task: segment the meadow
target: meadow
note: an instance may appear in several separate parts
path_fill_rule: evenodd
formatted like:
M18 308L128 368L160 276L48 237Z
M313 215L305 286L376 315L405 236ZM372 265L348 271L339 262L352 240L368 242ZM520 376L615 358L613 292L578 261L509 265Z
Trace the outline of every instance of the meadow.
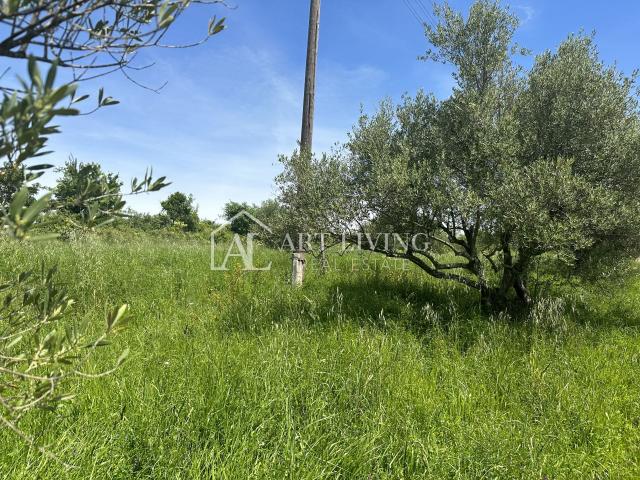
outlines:
M100 236L37 245L0 241L0 277L7 277L42 260L60 265L59 277L78 301L73 316L101 324L106 309L127 302L133 315L127 328L97 353L86 369L95 373L110 368L122 349L131 348L128 360L113 375L83 383L77 397L54 412L37 412L21 425L58 458L75 466L69 469L45 457L6 430L0 431L0 479L213 479L426 478L631 479L640 477L640 280L634 275L615 287L604 281L590 287L576 285L564 292L565 301L544 300L526 316L483 315L474 294L452 284L431 280L421 272L359 254L331 258L331 269L323 275L311 264L304 287L294 290L289 284L289 255L263 248L256 263L273 261L271 272L210 272L209 244L200 240Z

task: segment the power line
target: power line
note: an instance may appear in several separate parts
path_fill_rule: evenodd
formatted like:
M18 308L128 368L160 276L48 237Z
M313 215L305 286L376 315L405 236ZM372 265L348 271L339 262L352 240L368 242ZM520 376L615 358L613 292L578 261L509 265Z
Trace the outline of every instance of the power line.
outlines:
M431 26L434 27L438 24L437 23L432 13L425 5L422 0L415 0L420 8L423 12Z
M421 0L416 0L417 4L414 5L411 0L402 0L404 4L411 14L416 20L423 28L428 25L432 27L435 23L433 17L429 12L424 5ZM424 19L426 15L427 19Z
M402 0L404 4L407 8L411 14L421 26L424 26L424 22L420 16L414 8L409 2L408 0Z

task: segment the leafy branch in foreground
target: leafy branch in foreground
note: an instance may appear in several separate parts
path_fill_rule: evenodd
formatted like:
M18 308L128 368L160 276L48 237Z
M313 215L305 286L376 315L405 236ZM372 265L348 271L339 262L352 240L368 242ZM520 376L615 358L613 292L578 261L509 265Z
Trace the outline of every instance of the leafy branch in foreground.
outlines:
M128 350L123 351L111 370L96 374L83 372L82 367L96 348L108 344L107 337L124 327L129 305L122 305L106 314L106 324L103 331L93 336L87 333L90 329L87 321L75 322L68 318L74 302L64 287L55 281L56 267L47 269L43 263L38 271L25 271L7 283L0 285L2 300L0 307L0 422L25 439L31 440L18 426L19 421L33 409L54 409L59 403L73 398L73 394L64 391L64 385L74 378L94 378L110 373L127 359Z
M171 44L164 41L167 31L176 19L193 3L209 5L224 4L221 0L59 0L3 0L0 9L0 31L4 37L0 42L0 56L21 59L33 58L41 62L54 63L72 69L75 80L94 78L118 70L133 81L128 71L141 70L150 65L136 66L131 64L138 50L150 47L183 48L200 44L225 29L225 18L210 18L205 34L200 38L186 44Z
M87 322L77 322L69 313L74 302L66 290L55 281L56 268L42 265L38 271L26 270L0 286L1 301L0 312L0 423L31 443L31 438L19 428L19 421L33 409L52 409L59 403L73 397L67 392L61 392L68 380L106 375L113 370L90 375L81 368L95 349L108 343L107 338L122 326L128 309L128 305L122 305L107 313L105 329L93 336ZM12 169L23 169L25 174L17 192L8 204L0 205L2 232L19 241L52 239L58 235L52 233L32 234L34 228L48 211L73 207L77 209L80 224L92 228L107 223L122 211L125 205L124 196L157 191L168 185L164 177L154 178L149 169L141 180L132 179L130 191L123 195L119 190L119 183L114 184L104 175L86 178L77 185L77 190L61 200L52 201L51 192L34 199L29 185L54 166L48 164L26 165L28 161L46 154L47 138L59 130L50 123L57 117L81 114L75 106L86 98L75 98L76 85L70 83L55 88L56 64L52 65L44 78L34 60L29 60L29 81L20 80L23 94L4 92L0 114L0 152ZM126 350L115 363L114 369L126 359Z
M178 45L165 42L165 36L176 19L192 4L224 5L222 0L4 0L0 4L0 57L28 60L29 79L1 84L0 128L0 231L19 241L46 239L56 235L32 233L49 210L70 209L77 213L81 224L93 228L104 224L117 215L122 215L124 196L156 191L168 185L163 176L155 180L149 170L141 180L133 179L130 192L122 195L119 184L100 174L76 184L71 195L53 199L51 193L35 198L39 186L34 182L54 166L32 160L49 153L45 148L50 135L59 133L59 128L51 122L57 117L87 115L101 108L119 103L99 89L96 106L82 113L77 107L88 99L88 95L76 96L77 82L55 86L57 67L68 68L75 82L119 71L129 80L143 87L128 72L149 67L131 65L138 51L148 47L182 48L200 44L225 29L225 18L210 18L205 34L191 43ZM55 283L55 270L42 266L38 275L26 270L2 286L6 294L0 313L0 423L30 443L35 442L18 427L18 421L35 408L52 407L69 396L58 393L59 384L69 377L91 377L78 368L89 352L104 343L104 335L112 333L116 325L120 325L128 307L122 305L107 316L107 328L103 334L87 344L86 325L75 325L67 314L73 302L65 291ZM38 62L51 65L45 76L40 72ZM0 76L4 80L8 67Z

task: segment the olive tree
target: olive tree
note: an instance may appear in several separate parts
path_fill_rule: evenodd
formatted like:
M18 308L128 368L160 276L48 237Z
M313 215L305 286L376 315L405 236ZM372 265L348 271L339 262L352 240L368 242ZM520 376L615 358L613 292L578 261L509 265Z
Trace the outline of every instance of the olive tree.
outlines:
M466 17L446 5L436 6L437 26L425 30L432 47L422 59L447 62L454 67L455 89L444 101L421 92L396 106L387 101L372 115L362 115L343 148L321 157L298 154L282 158L285 170L279 178L280 200L294 218L304 219L304 227L324 231L381 254L408 259L431 276L460 283L477 291L484 307L501 308L514 303L528 305L532 302L528 279L533 263L547 255L571 264L605 245L619 260L639 247L634 229L638 225L640 177L640 128L635 77L628 78L600 61L591 36L570 36L557 51L540 54L529 72L517 67L515 57L526 52L512 42L519 20L497 1L481 0L474 3ZM429 239L420 249L411 243L396 245L373 241L380 232L395 232Z

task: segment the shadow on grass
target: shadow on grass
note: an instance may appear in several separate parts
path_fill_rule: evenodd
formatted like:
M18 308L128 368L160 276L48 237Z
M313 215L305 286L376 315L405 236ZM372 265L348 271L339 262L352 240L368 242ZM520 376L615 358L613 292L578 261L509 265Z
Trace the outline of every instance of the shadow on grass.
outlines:
M220 317L218 328L227 333L239 333L262 334L281 327L320 329L329 328L347 324L359 327L373 328L383 331L402 329L418 337L429 337L433 330L448 332L453 327L466 344L471 344L484 329L477 327L490 324L489 317L481 313L476 292L451 282L439 281L420 274L397 275L373 271L366 274L340 277L336 275L317 276L309 279L302 288L292 289L284 279L267 291L257 283L247 282L234 295L234 300Z
M369 323L379 324L392 319L400 319L405 321L409 327L419 328L425 312L435 312L444 325L462 316L474 316L481 315L475 292L453 284L436 285L431 282L421 282L417 279L387 278L380 276L373 276L364 279L342 280L333 283L333 290L341 295L344 315L350 318L365 320Z
M288 283L288 273L284 269L276 282L252 277L251 282L239 276L233 299L219 318L217 327L228 333L262 334L281 327L330 329L345 324L388 331L400 328L420 338L430 338L435 331L447 334L458 342L462 351L498 323L518 336L529 338L533 332L555 335L559 329L566 333L569 324L581 329L586 326L602 330L640 325L640 283L632 279L612 294L601 287L586 285L577 293L571 294L571 288L557 290L550 293L551 298L561 298L562 308L555 308L553 300L548 310L542 304L532 321L529 311L513 310L502 314L495 312L491 315L481 311L477 292L455 283L434 279L419 271L400 272L372 270L351 275L337 272L310 275L302 288L292 289Z

